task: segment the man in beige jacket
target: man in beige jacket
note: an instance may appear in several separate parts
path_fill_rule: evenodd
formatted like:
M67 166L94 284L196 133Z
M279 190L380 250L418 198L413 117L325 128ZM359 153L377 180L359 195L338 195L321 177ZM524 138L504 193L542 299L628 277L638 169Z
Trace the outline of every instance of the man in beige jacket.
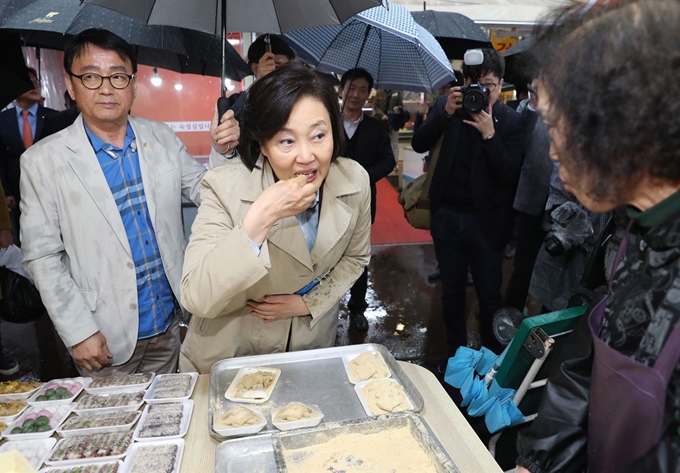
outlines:
M185 245L181 206L182 195L198 205L200 201L200 183L206 170L188 154L183 144L166 125L128 115L136 93L134 49L122 39L105 30L87 30L73 38L65 49L64 63L69 93L82 113L73 125L31 147L21 158L22 234L25 267L34 278L50 317L82 374L99 376L148 371L163 373L176 371L179 348L178 310L179 288ZM238 123L228 118L217 129L215 148L224 153L238 141ZM218 126L216 112L212 127Z

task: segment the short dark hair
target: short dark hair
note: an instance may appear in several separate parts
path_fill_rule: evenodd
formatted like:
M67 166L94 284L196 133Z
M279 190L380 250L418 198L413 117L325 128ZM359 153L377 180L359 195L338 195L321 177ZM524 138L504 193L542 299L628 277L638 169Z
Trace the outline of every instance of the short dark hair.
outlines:
M291 61L295 59L296 55L292 48L288 44L280 35L274 34L269 34L272 53L276 55L283 55L288 57ZM249 64L257 63L262 57L265 54L266 50L265 40L266 34L262 34L249 47L247 55Z
M279 68L253 84L247 93L247 98L242 113L241 143L239 149L243 163L251 170L255 167L258 157L254 155L254 145L262 145L274 137L286 124L295 105L304 97L310 97L319 100L325 107L329 115L333 138L333 147L332 160L336 160L344 146L344 129L339 111L337 96L333 88L327 80L303 64L293 63L286 67Z
M355 68L347 71L342 75L340 83L340 87L344 89L345 86L348 81L354 81L358 79L364 79L368 82L369 92L373 88L374 80L371 74L366 70L362 68Z
M537 28L534 35L537 41L531 51L540 70L539 83L549 97L549 115L544 118L551 125L560 127L564 141L560 160L571 164L582 172L586 191L597 200L626 201L630 196L630 191L646 176L676 183L680 181L680 83L668 74L680 66L680 54L677 47L680 42L680 3L675 0L620 0L601 6L576 4L555 14L548 25Z
M490 73L496 75L499 79L503 79L505 71L505 59L493 48L477 48L482 50L484 58L482 64L474 66L463 65L463 73L464 77L468 78L475 75L480 78Z
M73 73L71 69L74 60L84 52L86 48L90 45L106 50L115 51L123 60L127 60L131 63L133 75L137 73L137 62L135 50L128 42L108 30L94 28L85 30L68 40L64 48L64 58L63 62L65 71L69 74Z

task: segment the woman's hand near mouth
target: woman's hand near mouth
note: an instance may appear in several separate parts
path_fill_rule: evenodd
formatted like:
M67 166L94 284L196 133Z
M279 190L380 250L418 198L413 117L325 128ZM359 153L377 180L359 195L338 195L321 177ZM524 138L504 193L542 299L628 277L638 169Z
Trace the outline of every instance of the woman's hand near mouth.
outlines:
M268 188L260 195L247 212L243 219L243 224L251 241L257 244L262 244L272 226L280 219L296 215L310 207L315 200L317 192L320 186L317 182L307 182L310 177L306 174L300 174L293 178L286 180L281 180ZM316 178L315 171L312 178Z

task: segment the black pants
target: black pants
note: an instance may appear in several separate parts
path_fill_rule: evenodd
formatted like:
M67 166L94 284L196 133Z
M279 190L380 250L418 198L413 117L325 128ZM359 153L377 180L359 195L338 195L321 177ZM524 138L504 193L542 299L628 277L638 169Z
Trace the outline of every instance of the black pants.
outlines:
M460 213L446 208L440 208L433 213L431 220L431 230L441 274L442 288L442 310L450 356L454 355L459 346L466 346L468 342L466 323L466 291L468 266L472 274L480 308L480 332L482 344L494 350L499 349L493 333L492 326L494 313L502 307L503 301L501 297L503 249L495 249L491 247L476 215Z
M517 237L513 271L506 293L505 300L505 305L523 311L525 306L537 255L544 241L546 234L542 227L543 215L534 216L521 212L517 212L515 226Z
M355 282L350 291L350 299L347 306L349 311L352 313L364 313L368 306L366 302L366 297L368 282L368 267L365 267L362 274Z

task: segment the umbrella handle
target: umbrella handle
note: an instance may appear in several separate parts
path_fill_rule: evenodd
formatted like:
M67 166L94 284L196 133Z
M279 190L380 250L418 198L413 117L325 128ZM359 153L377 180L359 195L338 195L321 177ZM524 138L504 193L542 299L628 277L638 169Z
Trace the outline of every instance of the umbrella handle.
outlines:
M218 123L221 123L222 116L228 111L229 107L229 99L226 97L220 96L217 101L218 113Z

